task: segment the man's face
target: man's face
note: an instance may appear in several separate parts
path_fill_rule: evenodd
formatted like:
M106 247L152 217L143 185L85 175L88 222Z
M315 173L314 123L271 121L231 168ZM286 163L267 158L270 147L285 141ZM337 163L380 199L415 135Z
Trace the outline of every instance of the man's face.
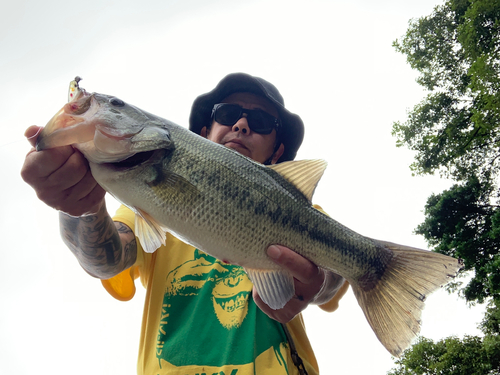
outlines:
M273 156L274 148L275 150L276 134L276 129L269 134L260 134L252 131L249 127L246 117L242 117L232 126L222 125L214 121L208 134L206 128L202 128L201 135L212 141L233 149L238 152L258 162L263 163L272 156L272 165L283 155L284 148L282 144ZM223 103L237 104L246 109L260 109L270 114L275 117L278 117L278 112L272 103L265 98L254 94L242 92L232 94L224 99Z

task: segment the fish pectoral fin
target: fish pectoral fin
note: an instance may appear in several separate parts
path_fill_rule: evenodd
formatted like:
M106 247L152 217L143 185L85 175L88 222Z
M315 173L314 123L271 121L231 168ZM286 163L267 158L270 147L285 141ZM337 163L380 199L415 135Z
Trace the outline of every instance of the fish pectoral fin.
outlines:
M244 268L262 300L270 307L275 310L283 308L288 301L292 298L295 292L293 276L288 272L284 270L270 270L254 269Z
M316 159L318 160L309 160L289 161L269 166L272 169L279 173L287 180L295 186L298 190L302 192L309 201L312 201L312 197L315 189L327 166L327 161Z
M165 245L166 237L166 229L164 228L147 213L139 209L135 208L136 213L135 218L135 229L136 235L139 239L139 240L145 252L152 253L162 245Z
M146 181L153 191L157 192L159 194L169 196L180 196L188 197L192 202L200 196L200 192L196 186L182 176L172 172L168 172L158 167L154 180Z

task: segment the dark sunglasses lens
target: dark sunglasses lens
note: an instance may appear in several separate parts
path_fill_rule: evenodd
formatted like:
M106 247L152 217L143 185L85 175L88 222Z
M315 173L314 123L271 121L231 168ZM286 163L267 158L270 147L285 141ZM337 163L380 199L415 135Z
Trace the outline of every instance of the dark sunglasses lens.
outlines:
M223 125L227 125L232 126L238 121L241 116L241 107L236 105L224 104L216 108L214 117L215 121Z
M216 104L214 111L214 120L222 125L233 126L242 117L243 113L246 113L249 126L252 131L261 134L270 134L276 127L278 119L269 114L260 110L243 110L241 106L233 104Z
M276 126L276 119L272 116L262 111L254 111L249 114L248 118L249 126L251 130L257 133L264 134L270 134Z

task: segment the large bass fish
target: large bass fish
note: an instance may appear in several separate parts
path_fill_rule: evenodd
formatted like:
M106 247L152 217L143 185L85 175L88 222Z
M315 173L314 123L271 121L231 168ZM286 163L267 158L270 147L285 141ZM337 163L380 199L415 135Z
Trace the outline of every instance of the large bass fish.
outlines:
M94 177L102 187L136 213L135 233L145 251L154 252L165 240L165 232L169 232L218 259L244 267L262 299L273 309L282 308L294 294L293 277L267 257L266 249L272 244L280 244L290 248L321 267L339 274L349 281L360 306L377 337L392 355L398 356L420 331L420 317L426 296L455 276L462 264L459 260L432 252L367 238L353 231L312 207L311 200L314 190L326 167L326 162L316 160L287 162L272 166L264 166L230 149L201 137L182 127L126 103L117 97L87 92L78 86L78 76L70 85L70 101L51 119L38 138L37 149L41 150L70 144L81 151L88 160Z

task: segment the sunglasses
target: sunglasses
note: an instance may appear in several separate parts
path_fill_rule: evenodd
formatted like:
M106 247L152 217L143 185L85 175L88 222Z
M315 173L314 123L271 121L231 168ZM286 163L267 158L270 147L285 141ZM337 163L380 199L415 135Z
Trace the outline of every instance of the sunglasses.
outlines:
M270 134L274 129L278 130L281 125L281 121L277 118L269 114L262 110L252 110L243 108L238 104L220 103L214 105L212 112L212 120L214 120L221 125L232 126L245 114L250 129L254 132L261 134Z

